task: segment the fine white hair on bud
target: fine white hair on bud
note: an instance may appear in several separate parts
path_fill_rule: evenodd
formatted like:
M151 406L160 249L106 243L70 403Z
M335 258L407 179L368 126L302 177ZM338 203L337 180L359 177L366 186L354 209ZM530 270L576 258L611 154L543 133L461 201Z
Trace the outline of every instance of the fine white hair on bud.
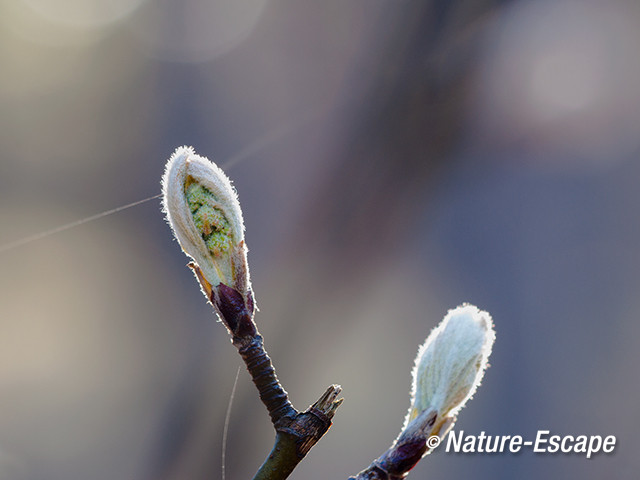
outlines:
M176 149L167 163L162 180L163 210L172 229L183 251L194 260L196 273L205 294L214 302L215 288L223 284L236 290L252 307L252 303L244 237L244 227L241 209L236 192L229 179L217 165L207 159L196 154L193 148L184 146Z
M495 338L491 315L470 304L465 304L449 311L443 320L430 334L418 351L413 372L412 403L405 422L405 427L415 418L426 410L437 412L438 424L455 415L473 395L482 379Z

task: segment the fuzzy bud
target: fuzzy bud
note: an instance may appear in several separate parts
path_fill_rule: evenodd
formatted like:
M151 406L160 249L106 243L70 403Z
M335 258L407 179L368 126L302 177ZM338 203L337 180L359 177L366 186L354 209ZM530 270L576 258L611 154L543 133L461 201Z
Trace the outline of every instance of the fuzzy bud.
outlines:
M425 411L430 410L437 412L439 423L450 417L454 417L476 390L482 379L495 338L491 316L487 313L470 304L465 304L448 312L444 319L430 334L425 342L419 349L413 372L412 403L404 426Z
M244 227L242 214L236 192L228 178L218 166L207 159L196 154L192 147L179 147L168 161L162 180L163 202L163 210L172 229L183 251L193 259L193 268L205 294L211 301L220 313L220 286L229 287L224 293L229 297L229 289L238 293L243 307L251 314L254 309L247 262L247 251L244 240Z
M472 305L465 304L448 312L444 319L430 334L419 350L413 371L412 402L402 430L390 448L373 462L369 468L359 473L353 480L375 478L402 479L422 458L438 445L455 423L457 413L474 393L482 379L495 337L490 315Z

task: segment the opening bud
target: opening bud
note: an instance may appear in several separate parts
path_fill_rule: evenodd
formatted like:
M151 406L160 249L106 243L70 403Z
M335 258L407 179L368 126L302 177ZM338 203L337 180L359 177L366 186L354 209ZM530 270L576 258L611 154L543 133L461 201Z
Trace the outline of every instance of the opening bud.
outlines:
M197 155L191 147L178 147L167 163L162 181L163 207L168 222L183 251L193 259L192 267L201 285L203 292L222 316L220 309L220 286L227 287L224 291L225 297L234 296L237 304L240 296L242 305L251 316L253 312L253 298L250 284L242 214L236 192L228 178L218 166L206 158ZM229 288L238 293L230 293Z

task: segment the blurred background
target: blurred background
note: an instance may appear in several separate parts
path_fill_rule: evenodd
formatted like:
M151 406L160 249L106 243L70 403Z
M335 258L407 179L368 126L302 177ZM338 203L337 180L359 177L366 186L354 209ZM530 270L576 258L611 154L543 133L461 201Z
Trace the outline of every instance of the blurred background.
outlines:
M409 404L410 371L418 346L449 309L468 301L492 313L498 336L483 385L460 415L456 428L470 434L519 435L532 439L543 428L560 435L616 435L616 453L587 459L578 454L459 455L437 451L417 465L410 478L537 479L541 478L626 479L638 478L640 291L640 7L634 0L433 1L339 0L300 2L289 0L57 0L0 0L0 480L193 480L221 478L224 420L240 359L204 299L160 211L158 199L13 248L2 248L26 237L159 193L159 182L167 158L178 145L190 145L225 168L237 188L244 211L253 284L260 310L257 321L280 377L294 404L304 410L333 382L343 385L345 400L331 429L292 475L300 479L348 478L385 450L398 433ZM273 429L246 373L241 370L229 420L225 467L227 480L251 478L272 447Z

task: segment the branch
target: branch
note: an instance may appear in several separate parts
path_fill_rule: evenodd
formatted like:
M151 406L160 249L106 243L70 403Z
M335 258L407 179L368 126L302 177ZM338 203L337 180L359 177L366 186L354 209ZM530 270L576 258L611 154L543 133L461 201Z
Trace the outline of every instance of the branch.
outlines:
M331 420L336 410L344 399L336 399L341 391L341 387L337 385L331 385L317 402L304 412L297 412L294 418L287 424L276 428L277 433L275 443L271 453L252 480L281 480L286 479L297 465L331 426Z
M181 147L176 150L168 162L163 177L163 207L174 233L182 248L195 262L189 263L205 294L232 337L232 342L243 359L270 417L276 432L275 446L253 480L284 480L330 427L332 418L343 400L338 398L342 387L331 385L318 401L302 413L295 409L278 379L254 320L255 306L250 282L242 214L236 192L230 181L217 166L188 147ZM452 426L456 413L474 393L482 378L495 337L490 315L471 305L464 305L449 311L439 326L434 329L419 350L413 374L412 403L402 431L391 447L368 467L350 480L401 480Z
M439 422L438 412L430 409L423 412L416 418L408 424L390 448L374 461L364 470L360 472L354 477L350 477L349 480L400 480L405 478L411 470L431 449L439 444L441 438L445 436L453 425L455 417L447 417ZM432 437L438 437L437 441Z
M305 411L301 412L294 408L277 377L275 369L264 347L264 342L253 319L253 301L251 292L246 299L236 290L222 283L213 289L198 265L191 262L192 268L204 291L232 336L232 342L237 349L258 391L261 400L267 409L276 433L274 446L270 454L256 474L254 480L285 480L310 450L330 428L335 412L344 399L338 399L341 389L340 385L331 385L317 401Z

